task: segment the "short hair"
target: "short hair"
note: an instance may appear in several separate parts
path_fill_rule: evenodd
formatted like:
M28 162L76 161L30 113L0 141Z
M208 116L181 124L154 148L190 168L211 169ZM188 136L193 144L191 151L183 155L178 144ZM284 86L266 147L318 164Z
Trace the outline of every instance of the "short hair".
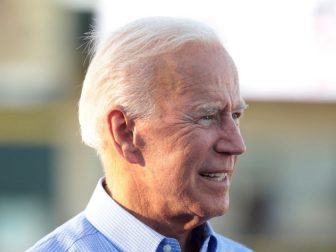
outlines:
M161 55L175 52L183 46L191 42L199 42L203 48L222 46L220 40L212 29L206 25L192 20L179 18L163 17L152 17L150 18L145 18L134 21L114 32L103 41L97 44L94 54L86 74L79 103L79 119L81 130L82 139L84 143L99 151L104 142L103 129L109 111L114 104L122 107L126 114L132 118L148 118L155 110L155 102L153 96L152 83L155 73L155 59Z

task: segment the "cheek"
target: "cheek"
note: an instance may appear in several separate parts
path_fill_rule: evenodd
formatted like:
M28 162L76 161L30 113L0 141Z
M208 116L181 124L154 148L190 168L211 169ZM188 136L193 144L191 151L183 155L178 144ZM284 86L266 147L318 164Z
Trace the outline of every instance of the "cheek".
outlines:
M196 132L191 133L184 137L179 138L172 147L171 157L173 162L175 162L175 165L180 167L180 171L183 175L187 177L194 171L198 171L207 162L210 157L213 150L213 141L211 135L203 131L199 132L195 131Z
M158 132L150 132L153 134L142 136L143 153L146 165L154 174L155 178L161 178L165 176L167 179L172 181L174 178L179 181L188 180L193 171L201 168L208 160L212 154L215 136L213 132L210 129L188 128L177 130L175 127L175 131L170 130L166 130Z

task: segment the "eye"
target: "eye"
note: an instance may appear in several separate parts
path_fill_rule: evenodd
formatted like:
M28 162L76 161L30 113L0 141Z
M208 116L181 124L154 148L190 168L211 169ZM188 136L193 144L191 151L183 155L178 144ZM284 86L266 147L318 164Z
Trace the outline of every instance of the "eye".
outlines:
M213 120L214 119L214 115L207 115L205 116L204 116L200 119L203 120Z
M241 118L242 113L238 112L234 112L236 113L232 113L232 116L233 120L237 122L238 123L240 118Z
M215 115L204 115L206 116L202 116L199 120L198 122L202 125L207 126L209 126L213 121L214 119L215 121L216 117Z

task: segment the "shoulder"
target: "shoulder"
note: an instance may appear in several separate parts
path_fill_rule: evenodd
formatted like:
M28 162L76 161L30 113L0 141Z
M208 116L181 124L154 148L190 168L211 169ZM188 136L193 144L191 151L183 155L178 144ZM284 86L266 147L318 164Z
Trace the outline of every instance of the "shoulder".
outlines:
M117 251L117 250L110 241L97 230L85 217L83 213L81 213L62 225L40 240L32 247L25 252L51 251L49 252L82 251Z
M252 252L252 250L241 244L228 238L218 234L219 233L215 233L215 236L217 240L218 244L218 251L222 251L239 252Z

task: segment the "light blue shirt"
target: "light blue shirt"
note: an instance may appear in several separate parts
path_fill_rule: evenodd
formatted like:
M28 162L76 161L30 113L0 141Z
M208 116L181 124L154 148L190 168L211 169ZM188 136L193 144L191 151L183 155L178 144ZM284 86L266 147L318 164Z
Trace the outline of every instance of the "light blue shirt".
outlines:
M84 212L79 214L61 226L39 241L31 248L26 252L44 251L53 252L74 251L87 252L91 251L140 252L181 252L179 242L175 239L163 236L140 221L119 205L108 195L104 188L103 184L104 180L101 178ZM200 242L201 248L200 252L213 252L217 251L224 252L251 252L251 250L238 243L233 241L214 232L209 222L195 229L193 234Z

